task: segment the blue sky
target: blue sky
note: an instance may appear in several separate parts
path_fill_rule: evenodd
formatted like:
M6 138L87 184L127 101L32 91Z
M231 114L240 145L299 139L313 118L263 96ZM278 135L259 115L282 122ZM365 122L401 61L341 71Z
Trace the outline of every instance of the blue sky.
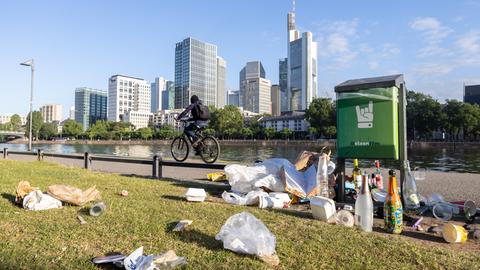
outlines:
M274 83L278 83L278 60L286 55L286 13L291 10L291 0L182 0L142 1L4 1L0 3L0 61L1 97L0 114L13 113L27 114L28 106L30 72L20 62L34 57L36 63L34 108L49 103L64 104L64 118L74 101L74 88L82 86L106 89L108 77L117 73L139 77L152 81L157 75L173 80L175 43L189 36L218 45L218 54L227 61L227 80L229 88L238 90L238 73L248 60L262 60L268 78ZM296 0L297 28L303 31L312 31L318 44L319 95L333 97L333 87L346 79L403 73L409 89L428 93L441 101L448 98L462 99L462 83L480 83L480 16L480 1L343 1Z

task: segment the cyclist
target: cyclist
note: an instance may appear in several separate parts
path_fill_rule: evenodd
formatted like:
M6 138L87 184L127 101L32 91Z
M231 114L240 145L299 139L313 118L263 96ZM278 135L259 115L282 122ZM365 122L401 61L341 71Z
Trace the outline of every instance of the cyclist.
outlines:
M188 114L190 113L191 117L186 120L192 122L187 126L185 127L184 132L192 141L192 147L196 150L196 155L200 154L197 148L199 142L199 138L196 136L195 131L208 125L209 114L208 107L202 104L202 101L196 95L192 95L190 100L191 104L175 119L180 120Z

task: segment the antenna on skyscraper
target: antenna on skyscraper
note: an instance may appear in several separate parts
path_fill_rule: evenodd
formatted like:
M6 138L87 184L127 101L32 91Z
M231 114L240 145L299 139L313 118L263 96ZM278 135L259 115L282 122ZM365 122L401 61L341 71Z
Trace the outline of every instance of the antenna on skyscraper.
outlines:
M292 0L292 13L295 13L295 7L296 1L294 0Z

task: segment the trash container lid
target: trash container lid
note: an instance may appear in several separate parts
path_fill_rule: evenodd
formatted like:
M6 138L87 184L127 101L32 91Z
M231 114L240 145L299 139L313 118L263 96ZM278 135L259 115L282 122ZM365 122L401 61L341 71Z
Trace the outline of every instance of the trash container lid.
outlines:
M335 87L335 92L348 92L355 91L372 88L383 88L395 86L399 88L402 83L404 83L403 74L398 74L394 75L384 76L379 77L363 78L360 79L348 80L336 86Z

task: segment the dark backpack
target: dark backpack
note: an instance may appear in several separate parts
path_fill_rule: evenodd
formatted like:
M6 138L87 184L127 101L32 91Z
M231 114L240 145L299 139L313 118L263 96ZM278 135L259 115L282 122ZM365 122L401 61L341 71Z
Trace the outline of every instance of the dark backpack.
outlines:
M205 121L210 119L210 113L208 107L208 106L199 103L193 108L192 113L192 114L195 120L203 120Z

